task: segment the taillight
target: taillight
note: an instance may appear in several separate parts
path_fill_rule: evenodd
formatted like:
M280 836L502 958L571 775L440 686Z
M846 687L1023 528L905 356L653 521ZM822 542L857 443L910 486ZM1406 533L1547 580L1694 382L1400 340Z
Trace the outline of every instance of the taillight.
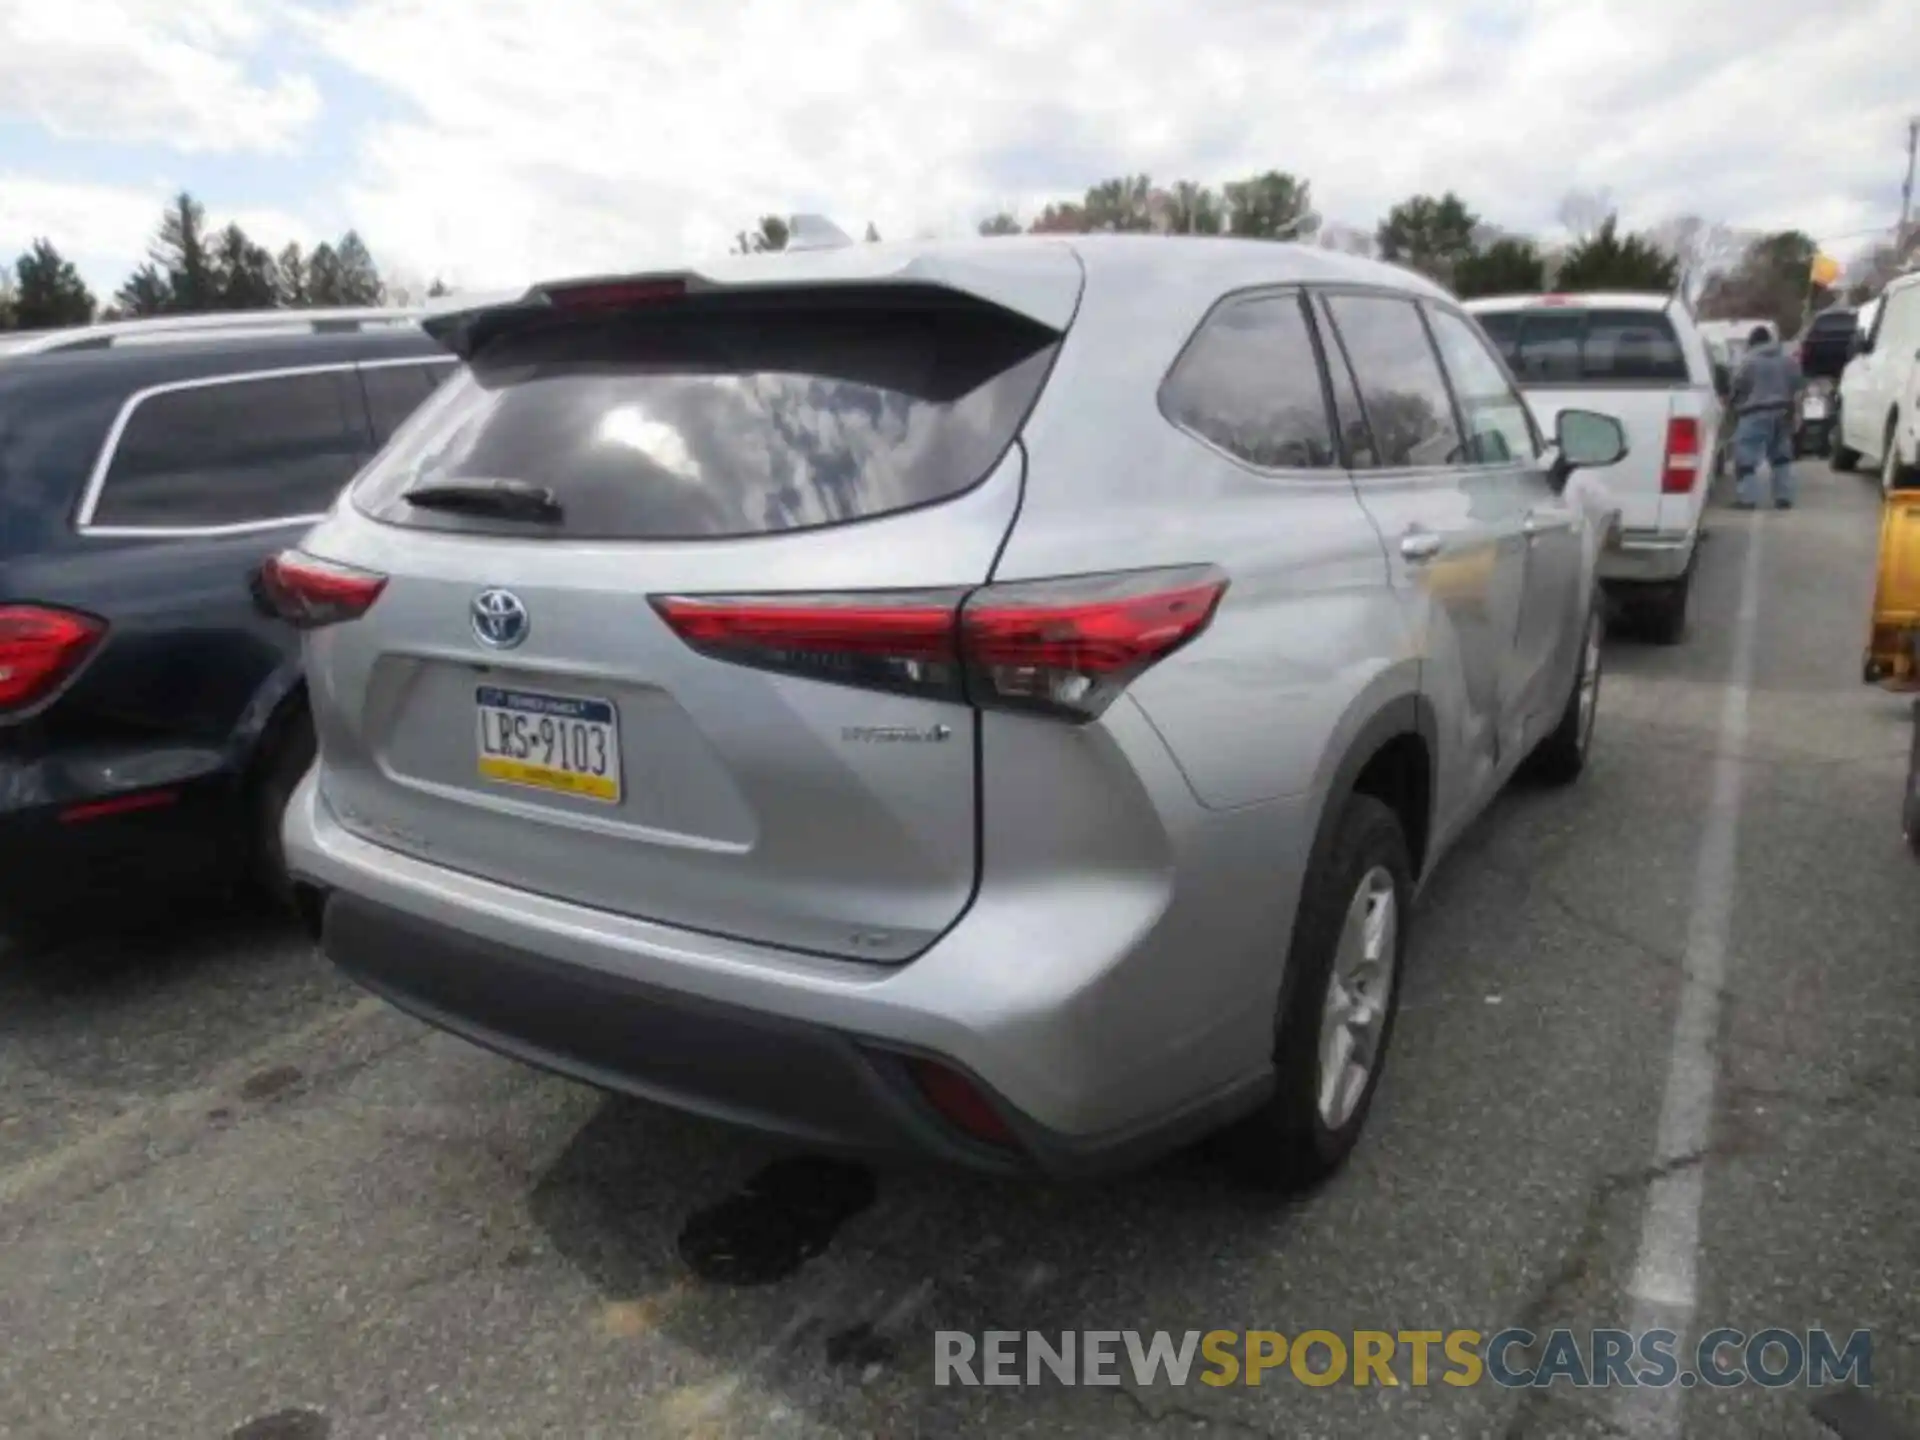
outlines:
M1209 566L990 586L970 596L961 613L961 644L975 703L1047 711L1084 718L1099 714L1134 678L1207 627L1227 585L1226 576Z
M1698 477L1701 463L1699 424L1693 417L1676 416L1669 419L1661 483L1662 494L1690 494Z
M1040 711L1075 720L1094 719L1139 674L1205 629L1229 582L1217 568L1199 566L987 586L976 590L715 596L656 596L652 603L669 626L693 649L717 658L832 682L949 699L994 708Z
M298 629L318 628L359 618L372 606L387 585L386 576L337 562L322 559L297 550L286 550L272 557L259 569L258 592L272 612Z
M0 711L20 709L45 699L72 675L107 631L105 623L93 617L68 610L29 605L0 605Z
M965 592L946 591L651 597L655 609L689 647L718 659L834 682L886 690L961 698L956 612Z

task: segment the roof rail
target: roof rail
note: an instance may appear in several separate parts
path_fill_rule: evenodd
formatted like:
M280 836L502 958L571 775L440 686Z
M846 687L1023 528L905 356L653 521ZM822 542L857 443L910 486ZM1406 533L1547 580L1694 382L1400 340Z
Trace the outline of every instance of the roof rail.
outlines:
M44 332L6 349L8 355L39 354L110 348L128 344L164 343L228 335L281 332L336 333L417 322L424 312L416 308L372 307L343 307L316 309L282 309L162 316L105 322Z

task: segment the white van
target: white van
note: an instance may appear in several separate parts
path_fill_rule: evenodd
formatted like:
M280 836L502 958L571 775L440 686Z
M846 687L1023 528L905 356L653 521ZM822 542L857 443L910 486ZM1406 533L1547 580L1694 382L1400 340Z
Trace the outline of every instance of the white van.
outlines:
M1920 465L1920 271L1896 278L1884 290L1872 319L1840 381L1840 417L1833 457L1834 468L1847 471L1865 460L1877 465L1884 492L1914 483L1916 467Z

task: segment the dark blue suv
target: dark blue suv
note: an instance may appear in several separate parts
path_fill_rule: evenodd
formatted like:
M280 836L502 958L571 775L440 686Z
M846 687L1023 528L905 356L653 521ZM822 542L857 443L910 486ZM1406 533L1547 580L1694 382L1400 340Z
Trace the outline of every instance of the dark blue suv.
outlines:
M415 324L389 316L336 316L253 322L96 327L0 351L0 927L53 914L75 898L110 908L136 891L169 896L191 881L248 876L281 887L279 823L286 797L314 754L295 633L261 604L255 590L260 563L295 540L330 507L346 482L454 365Z

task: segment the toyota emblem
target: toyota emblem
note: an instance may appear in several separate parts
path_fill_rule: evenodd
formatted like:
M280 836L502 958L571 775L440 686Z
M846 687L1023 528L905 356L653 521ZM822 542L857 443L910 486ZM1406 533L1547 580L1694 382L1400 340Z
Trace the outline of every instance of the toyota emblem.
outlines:
M471 622L476 637L482 644L495 649L510 649L522 644L530 629L530 618L524 603L509 590L494 588L482 592L474 598L471 608Z

